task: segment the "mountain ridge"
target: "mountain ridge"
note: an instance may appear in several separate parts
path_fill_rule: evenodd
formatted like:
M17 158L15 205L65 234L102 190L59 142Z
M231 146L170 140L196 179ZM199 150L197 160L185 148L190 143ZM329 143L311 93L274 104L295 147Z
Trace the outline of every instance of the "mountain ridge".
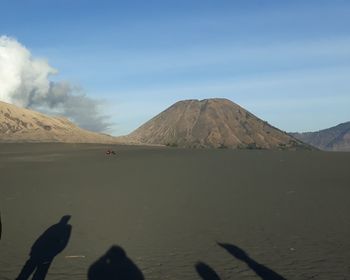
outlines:
M345 122L335 126L321 130L313 132L295 133L289 133L294 137L306 143L322 150L329 151L350 151L350 122Z
M63 117L55 117L46 115L29 109L21 108L11 104L0 101L0 142L54 142L77 143L115 143L119 142L116 138L109 135L88 131L78 127L67 119Z

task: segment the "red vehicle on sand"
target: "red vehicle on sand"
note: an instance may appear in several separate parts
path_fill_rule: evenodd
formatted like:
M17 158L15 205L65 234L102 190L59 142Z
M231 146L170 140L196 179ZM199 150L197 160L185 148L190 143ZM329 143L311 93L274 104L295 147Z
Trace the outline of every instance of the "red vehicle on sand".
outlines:
M108 149L105 154L108 155L116 155L115 151Z

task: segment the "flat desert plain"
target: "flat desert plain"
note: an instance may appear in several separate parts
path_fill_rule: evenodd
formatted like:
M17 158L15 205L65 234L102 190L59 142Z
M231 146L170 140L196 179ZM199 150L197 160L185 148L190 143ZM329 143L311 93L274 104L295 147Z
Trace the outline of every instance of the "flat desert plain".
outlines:
M146 279L201 279L197 269L205 276L206 270L214 271L222 279L269 279L307 279L350 279L350 153L333 153L313 151L288 152L253 150L197 150L155 147L58 144L0 144L0 206L2 222L2 237L0 241L0 280L15 279L28 259L33 243L51 226L56 223L65 215L70 215L71 234L66 248L54 258L45 279L49 280L68 279L87 279L88 268L114 245L122 247L130 259L142 272ZM105 152L109 147L116 151L116 156L106 156Z

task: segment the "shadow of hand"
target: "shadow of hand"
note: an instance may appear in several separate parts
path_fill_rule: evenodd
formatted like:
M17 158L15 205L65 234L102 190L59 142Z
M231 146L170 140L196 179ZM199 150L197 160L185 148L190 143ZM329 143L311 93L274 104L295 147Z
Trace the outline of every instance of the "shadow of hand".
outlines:
M226 250L232 255L236 258L240 260L245 260L249 258L248 256L243 250L236 246L231 244L224 243L220 243L218 242L217 244Z

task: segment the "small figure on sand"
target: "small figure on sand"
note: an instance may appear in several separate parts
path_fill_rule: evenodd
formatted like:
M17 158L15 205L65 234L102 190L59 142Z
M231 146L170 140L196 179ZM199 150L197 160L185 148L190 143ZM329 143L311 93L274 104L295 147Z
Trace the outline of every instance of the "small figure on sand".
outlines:
M144 277L141 271L131 259L127 256L125 251L121 247L117 246L112 246L103 256L90 266L88 273L88 280L144 280Z
M30 257L25 264L16 280L25 280L29 279L30 275L34 273L32 280L44 280L54 257L64 250L68 243L70 237L72 226L68 224L68 222L71 216L67 215L62 217L60 221L50 227L36 240L31 249Z
M115 151L110 149L108 149L105 154L108 155L116 155Z

